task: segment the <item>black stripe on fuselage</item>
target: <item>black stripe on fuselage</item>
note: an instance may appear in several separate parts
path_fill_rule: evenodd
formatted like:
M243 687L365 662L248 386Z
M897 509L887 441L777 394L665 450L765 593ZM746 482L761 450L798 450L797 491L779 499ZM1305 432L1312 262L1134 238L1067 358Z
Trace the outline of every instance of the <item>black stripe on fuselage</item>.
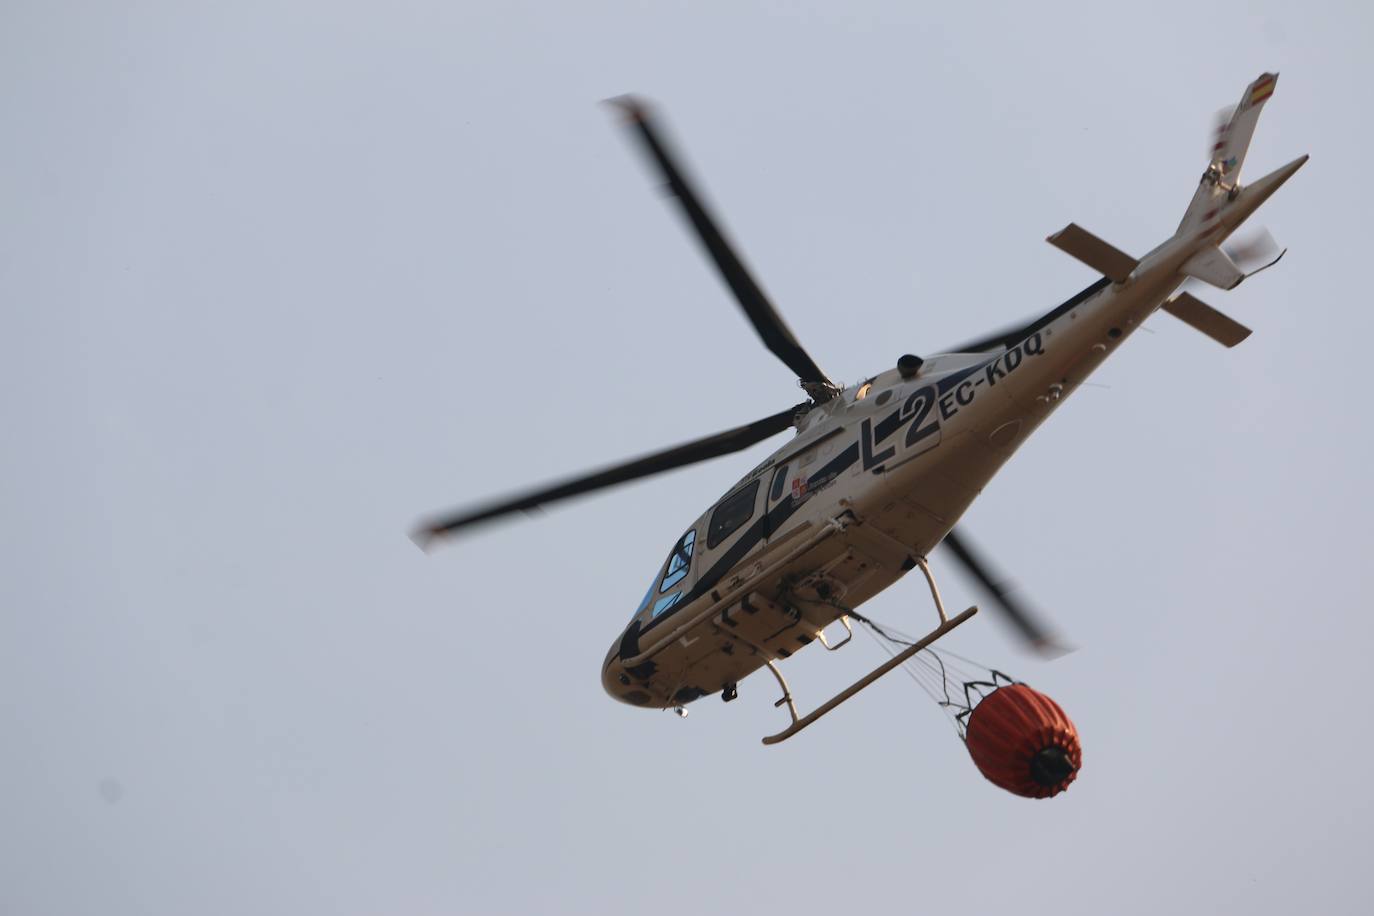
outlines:
M750 525L694 585L683 598L670 609L644 626L640 633L641 637L709 591L755 547L771 531L776 530L807 502L812 498L812 488L834 479L858 461L860 453L857 441L845 448L842 452L807 479L808 494L800 499L787 498Z
M776 530L810 499L814 489L828 483L855 464L860 456L860 444L853 443L807 479L808 495L800 499L785 499L747 528L680 601L662 615L651 620L640 632L641 636L689 605L712 588L772 531ZM874 431L875 443L880 443L895 433L911 416L903 417L903 408L899 405L877 424ZM986 364L981 363L940 378L934 384L938 395L944 394Z
M808 495L799 500L786 498L748 527L687 593L684 597L665 613L651 620L640 632L642 636L708 592L771 531L775 531L811 498L813 489L837 477L860 459L860 446L856 441L807 479ZM1017 332L987 344L1001 344L1009 348L1016 345L1081 304L1111 284L1111 279L1104 277ZM880 444L898 430L911 417L904 417L900 405L874 426L874 444ZM943 377L936 381L937 396L942 395L986 365L986 361ZM826 434L820 442L834 434Z
M1009 349L1069 311L1109 285L1112 281L1108 278L1104 277L1041 317L1008 333L1000 333L972 341L961 343L959 352L981 352L997 346L1002 346Z

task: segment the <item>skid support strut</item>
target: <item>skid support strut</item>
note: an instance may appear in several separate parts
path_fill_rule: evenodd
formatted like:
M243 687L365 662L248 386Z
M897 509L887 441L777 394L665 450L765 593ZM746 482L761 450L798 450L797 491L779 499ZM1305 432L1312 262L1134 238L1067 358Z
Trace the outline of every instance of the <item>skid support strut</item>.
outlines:
M927 579L940 621L938 627L831 698L809 714L799 717L787 683L774 662L770 660L767 665L778 681L783 691L783 696L775 705L786 705L792 719L791 724L781 732L762 738L763 744L770 745L780 743L808 726L880 678L908 660L953 629L965 622L977 613L977 606L970 607L953 618L947 617L936 583L924 558L915 561Z

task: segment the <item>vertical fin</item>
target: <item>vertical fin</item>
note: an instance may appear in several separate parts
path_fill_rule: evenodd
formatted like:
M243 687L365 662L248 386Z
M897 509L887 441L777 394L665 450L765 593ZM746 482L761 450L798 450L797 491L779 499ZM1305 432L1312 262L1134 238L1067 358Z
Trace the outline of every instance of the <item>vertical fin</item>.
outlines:
M1219 133L1213 152L1211 164L1219 168L1224 183L1232 186L1236 184L1262 108L1265 102L1272 94L1277 82L1278 74L1264 73L1247 87L1232 117Z
M1209 165L1177 230L1178 235L1212 228L1216 216L1235 192L1241 169L1255 130L1262 107L1275 89L1278 77L1277 73L1264 73L1246 87L1236 108L1224 125L1219 129L1211 151Z

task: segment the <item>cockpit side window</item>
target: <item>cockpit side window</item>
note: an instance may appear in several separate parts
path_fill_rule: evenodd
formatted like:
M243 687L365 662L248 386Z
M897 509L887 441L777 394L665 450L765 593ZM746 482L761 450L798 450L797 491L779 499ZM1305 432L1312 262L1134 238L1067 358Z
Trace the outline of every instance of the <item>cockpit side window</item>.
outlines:
M712 514L708 527L707 548L714 549L754 515L756 499L760 485L757 478L747 486L727 497L719 504Z
M663 570L661 580L654 580L636 614L637 615L652 603L651 619L656 618L677 604L683 598L684 592L678 587L689 573L697 535L695 529L689 529L674 547ZM653 600L656 593L662 596Z
M669 559L662 583L659 588L660 593L666 592L681 581L689 572L696 536L696 532L693 528L687 532L673 549Z

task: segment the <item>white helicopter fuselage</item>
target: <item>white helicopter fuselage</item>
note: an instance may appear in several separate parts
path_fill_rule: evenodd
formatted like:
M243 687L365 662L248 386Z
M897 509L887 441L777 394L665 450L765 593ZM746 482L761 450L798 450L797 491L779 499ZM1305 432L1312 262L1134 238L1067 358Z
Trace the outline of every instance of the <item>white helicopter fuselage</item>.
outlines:
M1024 337L996 352L942 355L925 360L913 374L890 369L812 408L799 418L797 435L752 471L694 523L663 566L626 631L613 643L602 667L603 686L616 700L653 708L677 707L707 694L721 691L730 699L736 683L770 661L782 659L822 636L824 629L899 579L937 546L999 469L1039 426L1176 291L1187 275L1199 276L1199 257L1217 246L1305 161L1306 156L1243 189L1204 180L1178 232L1143 258L1118 283L1105 277L1030 326Z

